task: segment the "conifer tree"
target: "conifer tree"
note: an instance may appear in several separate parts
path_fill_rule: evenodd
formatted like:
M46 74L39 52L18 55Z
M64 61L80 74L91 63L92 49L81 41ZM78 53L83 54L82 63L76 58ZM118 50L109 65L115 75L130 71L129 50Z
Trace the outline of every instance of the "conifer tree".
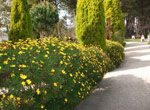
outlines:
M11 22L10 26L9 35L9 40L13 41L14 42L18 41L18 39L24 39L32 37L32 23L31 18L29 12L29 7L27 1L28 0L14 0L12 1L11 16L10 14L11 18L10 16L11 19L10 24Z
M106 24L109 18L110 19L111 27L110 25L111 35L111 40L121 42L119 43L123 43L125 35L125 28L124 23L123 14L121 10L120 1L118 0L104 0L104 3L105 17Z
M106 42L106 35L105 22L104 9L102 0L78 0L77 4L76 21L76 35L81 44L86 45L92 45L99 46L104 50L105 50Z

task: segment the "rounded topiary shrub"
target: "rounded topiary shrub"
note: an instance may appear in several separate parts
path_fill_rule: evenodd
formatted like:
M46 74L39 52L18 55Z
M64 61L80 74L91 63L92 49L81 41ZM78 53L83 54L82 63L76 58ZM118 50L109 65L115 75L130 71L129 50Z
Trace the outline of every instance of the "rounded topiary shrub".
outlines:
M106 48L107 48L106 52L108 56L108 58L109 56L112 62L116 67L120 66L120 63L121 65L123 58L124 60L124 48L120 43L112 41L107 40L106 43Z

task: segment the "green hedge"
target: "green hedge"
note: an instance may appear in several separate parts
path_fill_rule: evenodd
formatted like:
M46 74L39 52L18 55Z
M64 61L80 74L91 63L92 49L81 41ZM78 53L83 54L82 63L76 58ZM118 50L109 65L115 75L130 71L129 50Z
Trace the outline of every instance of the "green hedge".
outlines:
M1 96L0 107L1 110L42 110L40 109L49 110L73 110L77 104L91 93L93 89L97 84L103 77L106 72L113 68L113 66L109 58L98 48L94 47L90 47L86 48L80 45L73 43L68 43L63 41L59 41L59 40L55 38L51 39L46 38L42 40L30 40L30 39L13 44L7 42L5 45L0 47L0 76L3 76L3 83L0 83L0 87L8 88L10 90Z
M111 60L112 62L115 66L115 67L119 67L122 62L122 61L124 58L124 48L120 43L112 41L107 40L106 42L106 46L107 50L106 52L108 56Z

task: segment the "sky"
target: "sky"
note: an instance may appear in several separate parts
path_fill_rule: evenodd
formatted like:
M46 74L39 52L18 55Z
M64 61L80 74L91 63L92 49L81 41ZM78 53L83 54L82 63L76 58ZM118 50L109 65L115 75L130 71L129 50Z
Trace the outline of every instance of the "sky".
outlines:
M64 19L62 18L66 15L67 16L71 16L67 13L68 12L64 10L60 10L59 13L59 18L62 19ZM72 23L70 19L67 19L66 21L69 27L74 27L75 25L76 24Z

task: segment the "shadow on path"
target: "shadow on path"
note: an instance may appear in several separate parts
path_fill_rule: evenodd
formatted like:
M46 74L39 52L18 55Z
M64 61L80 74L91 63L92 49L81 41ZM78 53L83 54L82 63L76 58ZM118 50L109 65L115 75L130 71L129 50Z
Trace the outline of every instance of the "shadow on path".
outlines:
M86 99L78 106L77 110L150 110L150 97L149 99L150 93L150 84L149 84L145 82L140 78L130 75L122 75L122 76L107 78L109 79L104 79L98 86L95 90L95 93L90 96Z
M127 43L125 50L126 57L125 58L122 65L117 69L105 75L107 76L103 79L103 80L97 87L95 90L95 93L90 96L83 101L77 108L77 110L150 110L150 60L150 46L145 43L136 43L130 42L132 43Z
M147 43L131 43L127 44L127 45L125 49L125 53L126 55L125 59L120 67L121 68L119 68L113 71L126 70L135 69L139 68L148 67L150 66L150 45L147 45Z

